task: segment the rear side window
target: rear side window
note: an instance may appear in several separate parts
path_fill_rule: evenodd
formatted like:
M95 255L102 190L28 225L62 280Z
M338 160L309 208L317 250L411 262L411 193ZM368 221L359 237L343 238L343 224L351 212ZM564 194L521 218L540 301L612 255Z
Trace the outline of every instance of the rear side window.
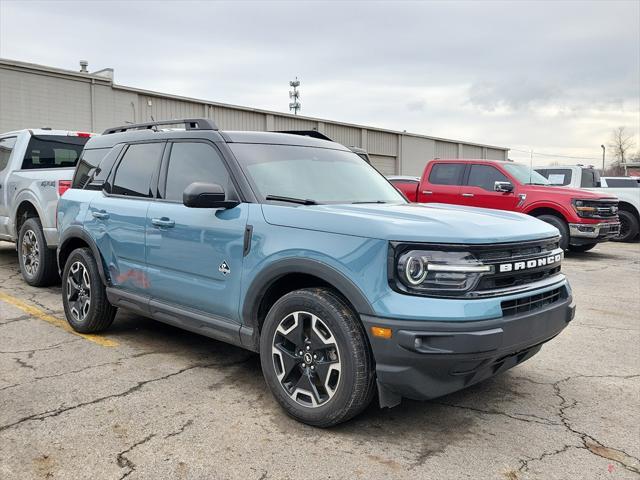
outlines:
M77 163L84 146L89 139L88 137L50 135L34 136L29 141L21 169L69 168L75 167Z
M481 188L490 191L494 191L495 183L496 181L503 182L509 182L508 178L497 169L495 167L488 165L471 165L468 178L467 185Z
M11 154L16 142L16 137L10 137L6 138L0 139L0 171L3 171L7 167Z
M542 172L541 170L539 173L546 177L552 185L556 185L565 186L570 184L572 179L572 170L568 169L549 169Z
M430 173L429 182L433 184L446 185L462 185L462 178L465 166L464 164L458 163L436 163L433 167Z
M627 179L621 179L623 178L616 179L612 178L608 178L606 181L608 187L617 188L640 188L640 183L636 180L631 178Z
M596 170L590 169L582 169L581 188L596 188L600 187L600 174Z
M119 154L122 149L122 145L117 145L111 148L84 150L75 172L72 188L85 188L89 183L96 182L105 182Z
M221 185L228 195L233 188L227 169L218 152L210 145L200 142L177 142L172 145L167 173L165 199L182 203L184 190L192 183L197 182L213 183Z
M129 146L124 155L117 168L111 190L111 194L148 198L153 196L151 185L152 178L157 170L160 162L164 146L164 143L147 143L145 144L134 144Z

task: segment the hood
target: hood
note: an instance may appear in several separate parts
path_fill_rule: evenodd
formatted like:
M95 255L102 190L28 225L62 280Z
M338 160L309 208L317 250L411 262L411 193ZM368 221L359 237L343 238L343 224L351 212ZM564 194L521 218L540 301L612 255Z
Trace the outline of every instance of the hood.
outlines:
M544 194L549 194L552 188L551 192L554 196L559 195L563 195L569 198L588 199L609 199L618 200L615 196L611 194L590 191L585 189L564 187L562 186L551 186L527 185L527 192L536 192Z
M444 243L463 243L478 244L512 242L540 239L559 235L556 228L527 215L512 212L445 204L383 204L286 206L263 204L262 208L265 219L268 223L282 226L394 241L402 241Z

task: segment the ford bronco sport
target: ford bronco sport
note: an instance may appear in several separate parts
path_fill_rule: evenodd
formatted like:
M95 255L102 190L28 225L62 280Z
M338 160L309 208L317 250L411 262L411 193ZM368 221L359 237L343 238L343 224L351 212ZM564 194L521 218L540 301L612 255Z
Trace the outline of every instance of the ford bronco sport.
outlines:
M119 307L259 353L266 384L282 407L293 417L308 424L327 427L345 421L365 409L377 391L380 406L393 407L403 398L426 399L450 393L502 372L532 357L542 345L562 331L574 316L571 287L560 270L563 256L556 228L523 214L448 205L410 205L384 177L349 149L329 141L283 133L219 131L209 119L190 119L113 128L87 142L70 189L60 200L58 215L60 234L58 258L63 278L62 293L66 319L77 332L98 332L110 326ZM168 123L184 123L183 131L158 129Z

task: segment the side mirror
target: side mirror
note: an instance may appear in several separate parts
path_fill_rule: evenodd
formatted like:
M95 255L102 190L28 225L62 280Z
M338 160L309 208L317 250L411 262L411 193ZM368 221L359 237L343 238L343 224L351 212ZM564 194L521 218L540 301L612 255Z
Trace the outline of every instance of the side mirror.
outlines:
M494 190L497 192L501 192L506 193L511 192L514 190L514 186L510 182L496 181L494 183Z
M188 207L193 208L223 208L227 209L236 207L240 202L232 200L227 200L223 187L217 184L198 182L194 182L187 187L183 193L183 204Z

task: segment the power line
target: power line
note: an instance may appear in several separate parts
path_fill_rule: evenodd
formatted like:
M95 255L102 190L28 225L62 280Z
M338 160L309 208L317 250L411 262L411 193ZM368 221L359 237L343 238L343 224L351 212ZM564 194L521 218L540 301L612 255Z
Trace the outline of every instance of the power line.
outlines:
M563 155L559 154L549 154L536 152L532 152L528 150L523 150L512 148L510 150L529 154L532 153L535 155L549 157L557 157L574 159L583 160L600 160L602 157L593 157L583 156L583 157Z

